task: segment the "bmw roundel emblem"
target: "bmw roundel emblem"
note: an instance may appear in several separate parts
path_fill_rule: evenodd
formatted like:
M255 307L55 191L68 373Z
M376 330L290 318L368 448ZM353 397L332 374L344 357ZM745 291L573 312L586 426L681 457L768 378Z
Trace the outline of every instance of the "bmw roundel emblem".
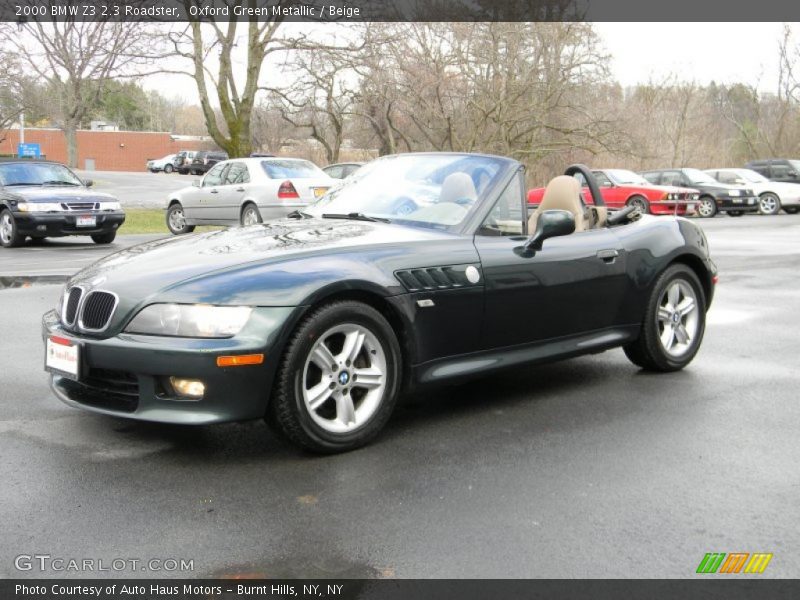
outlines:
M476 267L469 265L465 270L465 275L468 281L473 284L477 283L480 279L480 273Z
M350 379L349 373L346 371L342 371L338 376L338 378L339 384L343 386L348 384Z

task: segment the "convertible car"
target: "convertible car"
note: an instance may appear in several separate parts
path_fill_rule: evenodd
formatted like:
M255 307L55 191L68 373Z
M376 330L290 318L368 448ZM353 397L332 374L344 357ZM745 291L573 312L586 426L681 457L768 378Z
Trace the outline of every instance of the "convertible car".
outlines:
M687 219L641 215L634 205L609 214L587 168L576 164L550 183L538 208L528 215L522 164L507 158L472 154L428 153L390 156L373 161L310 206L283 219L244 227L155 241L113 254L78 273L67 283L59 306L43 316L46 363L54 393L67 404L114 416L171 423L198 424L265 418L275 431L304 448L319 452L341 452L367 443L387 423L399 394L437 383L454 382L499 370L622 347L635 366L654 371L676 371L686 366L699 350L717 276L703 231ZM584 206L576 173L588 180L595 205Z

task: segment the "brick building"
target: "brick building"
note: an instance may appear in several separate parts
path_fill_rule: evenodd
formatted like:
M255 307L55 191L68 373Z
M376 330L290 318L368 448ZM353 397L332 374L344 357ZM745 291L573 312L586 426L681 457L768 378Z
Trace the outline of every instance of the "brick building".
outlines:
M215 145L207 139L191 136L177 136L169 133L158 132L106 131L81 130L77 131L78 158L78 168L89 170L128 171L145 171L146 160L157 158L183 150L193 150L212 149ZM59 129L25 128L25 143L39 143L43 156L50 160L66 163L67 158L66 141L63 131ZM0 143L0 155L16 155L19 138L19 129L11 129L3 132L5 137Z

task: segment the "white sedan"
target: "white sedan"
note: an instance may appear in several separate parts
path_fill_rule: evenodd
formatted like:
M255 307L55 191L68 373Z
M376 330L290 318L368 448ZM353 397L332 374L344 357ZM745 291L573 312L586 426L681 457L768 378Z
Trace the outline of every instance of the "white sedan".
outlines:
M719 169L709 169L705 171L720 182L727 184L743 184L752 189L759 198L759 210L762 214L769 215L777 214L783 208L788 214L796 214L800 209L800 184L795 183L771 181L754 170L740 168L721 168Z
M174 234L190 233L198 225L252 225L267 220L280 218L313 202L338 182L324 173L320 168L307 160L274 157L233 159L219 162L200 180L195 181L192 186L175 191L168 197L166 219L168 228Z
M146 168L150 171L154 173L162 171L168 174L173 172L174 168L174 161L177 155L175 154L170 154L159 159L149 160L147 161Z

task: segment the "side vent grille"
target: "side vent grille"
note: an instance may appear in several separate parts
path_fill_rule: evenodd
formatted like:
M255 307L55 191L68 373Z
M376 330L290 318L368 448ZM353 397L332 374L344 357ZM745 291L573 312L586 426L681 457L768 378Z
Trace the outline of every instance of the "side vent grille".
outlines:
M409 292L454 289L472 285L467 279L464 273L464 266L457 267L448 266L444 267L434 267L397 271L395 274L397 278Z

